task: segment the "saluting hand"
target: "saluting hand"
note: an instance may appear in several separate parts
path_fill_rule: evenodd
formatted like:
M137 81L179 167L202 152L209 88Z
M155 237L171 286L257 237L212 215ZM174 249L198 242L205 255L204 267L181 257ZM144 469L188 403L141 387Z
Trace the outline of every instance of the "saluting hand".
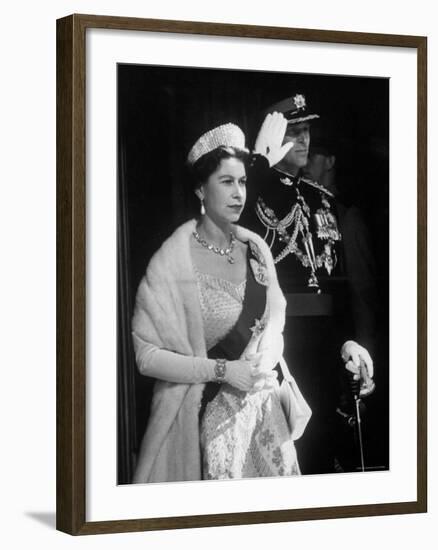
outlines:
M267 115L264 120L257 136L254 148L254 152L262 155L266 157L271 167L275 165L281 161L293 146L293 142L289 142L283 145L283 142L287 126L287 121L283 114L278 112L274 112Z

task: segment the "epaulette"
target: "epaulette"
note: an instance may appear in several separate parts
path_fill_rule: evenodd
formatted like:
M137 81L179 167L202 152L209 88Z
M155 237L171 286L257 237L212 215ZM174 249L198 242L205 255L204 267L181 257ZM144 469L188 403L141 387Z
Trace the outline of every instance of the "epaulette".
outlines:
M322 185L314 181L304 177L300 176L298 179L298 183L302 182L316 189L322 193L332 198L334 198L334 194Z
M330 191L324 186L310 179L303 176L295 176L277 168L275 169L285 177L280 178L280 180L284 185L291 186L298 186L302 183L314 188L330 198L334 198L334 194Z

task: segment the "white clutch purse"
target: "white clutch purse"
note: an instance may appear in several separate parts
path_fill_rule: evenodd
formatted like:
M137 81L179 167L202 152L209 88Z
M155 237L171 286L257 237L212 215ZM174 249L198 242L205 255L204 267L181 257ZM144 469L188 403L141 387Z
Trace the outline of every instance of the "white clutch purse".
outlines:
M295 380L291 374L283 357L280 360L280 365L283 375L283 379L279 387L279 395L281 404L291 432L291 438L295 440L299 439L302 435L312 414L311 410L304 398Z

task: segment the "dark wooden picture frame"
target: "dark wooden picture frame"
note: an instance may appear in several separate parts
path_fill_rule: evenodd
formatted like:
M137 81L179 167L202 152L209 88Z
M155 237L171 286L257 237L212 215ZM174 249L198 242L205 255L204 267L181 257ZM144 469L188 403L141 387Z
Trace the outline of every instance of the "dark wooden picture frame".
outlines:
M427 512L427 375L427 307L427 257L427 41L426 37L268 27L83 15L71 15L57 21L57 529L75 535L259 523ZM86 31L91 28L282 40L411 48L417 51L417 211L418 217L417 240L417 445L417 499L407 502L264 511L90 522L86 520L86 232L86 148L85 137L86 119L85 96L86 62Z

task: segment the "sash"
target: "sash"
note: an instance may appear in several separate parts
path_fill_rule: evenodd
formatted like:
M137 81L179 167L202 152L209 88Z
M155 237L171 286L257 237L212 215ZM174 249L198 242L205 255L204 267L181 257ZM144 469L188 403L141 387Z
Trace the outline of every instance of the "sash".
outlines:
M249 261L250 255L257 259L252 253L248 245L247 264L247 277L245 294L240 315L231 331L207 353L208 357L213 359L222 358L230 361L239 359L244 351L253 334L251 328L254 327L256 319L260 320L265 312L266 304L266 287L256 281ZM206 406L216 395L220 389L220 385L215 382L208 382L205 387L202 398L200 413L201 418Z

